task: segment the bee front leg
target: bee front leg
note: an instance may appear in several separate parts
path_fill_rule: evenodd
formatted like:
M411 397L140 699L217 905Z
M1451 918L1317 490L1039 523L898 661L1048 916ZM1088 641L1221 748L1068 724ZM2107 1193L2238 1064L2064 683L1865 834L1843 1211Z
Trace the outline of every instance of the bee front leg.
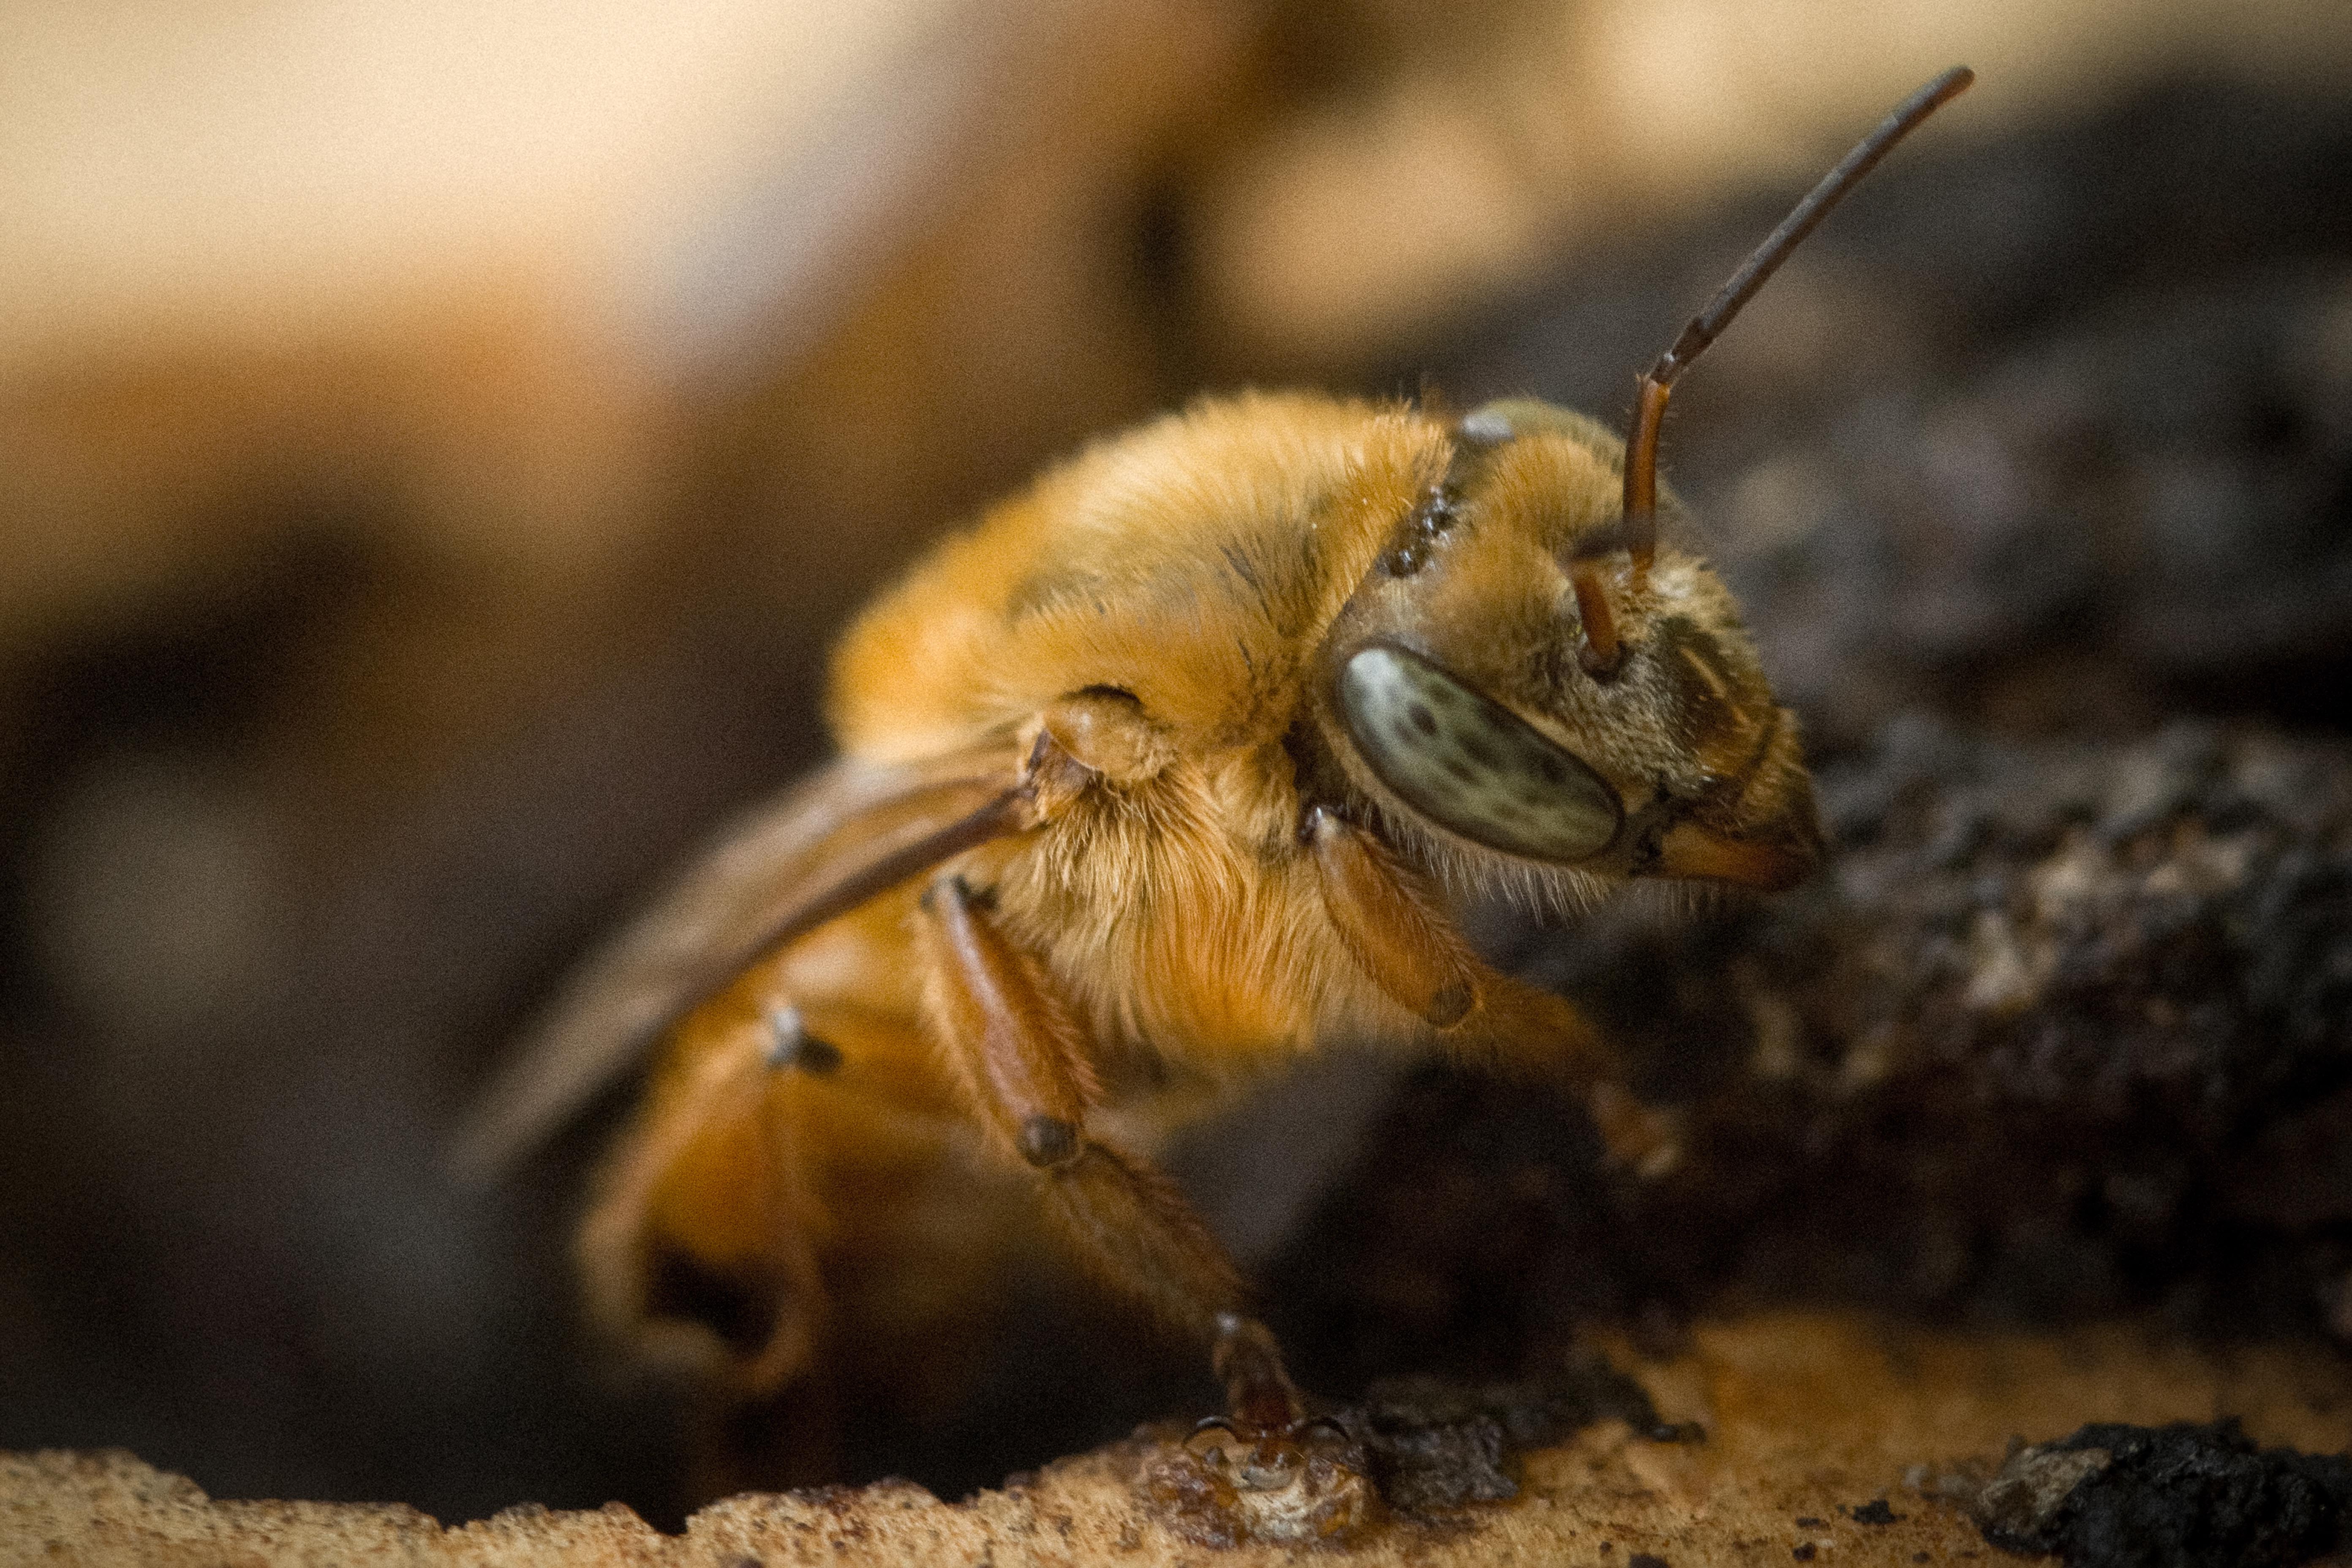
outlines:
M1304 1415L1271 1332L1244 1311L1245 1291L1237 1269L1173 1184L1148 1163L1087 1131L1086 1114L1101 1100L1080 1026L1038 964L1004 938L982 896L952 874L933 883L922 900L924 948L929 969L931 1016L980 1121L996 1147L1037 1173L1047 1206L1085 1261L1109 1284L1154 1306L1167 1321L1213 1343L1214 1368L1227 1386L1236 1423L1257 1428L1286 1428Z
M1663 1174L1677 1159L1676 1133L1670 1116L1644 1106L1618 1082L1619 1066L1597 1029L1567 1000L1502 974L1478 959L1419 882L1374 836L1318 805L1303 814L1299 837L1314 857L1326 910L1360 970L1393 1000L1426 1022L1453 1052L1498 1066L1568 1078L1586 1089L1587 1106L1612 1159L1646 1175Z

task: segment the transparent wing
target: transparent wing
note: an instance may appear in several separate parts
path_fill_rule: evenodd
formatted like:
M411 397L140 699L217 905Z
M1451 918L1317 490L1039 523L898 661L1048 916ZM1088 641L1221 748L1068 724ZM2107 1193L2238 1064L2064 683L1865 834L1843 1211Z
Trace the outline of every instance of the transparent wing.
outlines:
M1008 748L896 767L840 760L735 821L652 906L573 976L478 1100L452 1148L452 1166L463 1179L493 1177L569 1120L603 1087L632 1068L665 1029L765 953L964 849L1030 825L1013 753Z

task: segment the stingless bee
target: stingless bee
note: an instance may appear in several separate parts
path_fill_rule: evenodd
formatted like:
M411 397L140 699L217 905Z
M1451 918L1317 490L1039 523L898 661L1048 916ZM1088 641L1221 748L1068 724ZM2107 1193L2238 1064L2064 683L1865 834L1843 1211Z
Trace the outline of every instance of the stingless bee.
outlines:
M1833 203L1903 135L1972 79L1957 68L1916 93L1816 187L1644 377L1626 443L1587 417L1533 401L1494 402L1454 421L1418 407L1282 394L1213 398L1083 452L940 546L861 616L834 655L830 710L839 759L743 822L575 983L482 1108L464 1152L478 1169L509 1158L660 1040L651 1089L607 1168L580 1244L593 1299L614 1323L698 1350L738 1396L763 1398L821 1368L844 1314L895 1316L915 1335L956 1286L981 1184L1017 1177L1075 1258L1212 1348L1236 1433L1275 1441L1302 1429L1303 1406L1236 1268L1146 1154L1156 1134L1267 1065L1335 1039L1427 1046L1576 1081L1613 1157L1652 1170L1673 1160L1672 1125L1618 1089L1603 1042L1570 1005L1482 963L1447 916L1454 900L1496 893L1577 908L1628 878L1684 878L1780 889L1808 873L1821 845L1795 720L1777 704L1728 592L1705 563L1659 537L1655 442L1671 384Z

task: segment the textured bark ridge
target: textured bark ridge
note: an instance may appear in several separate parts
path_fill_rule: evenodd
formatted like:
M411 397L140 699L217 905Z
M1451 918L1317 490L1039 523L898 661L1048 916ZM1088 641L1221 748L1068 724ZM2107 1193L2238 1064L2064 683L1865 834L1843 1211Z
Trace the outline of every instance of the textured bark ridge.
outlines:
M1794 895L1690 921L1625 907L1565 933L1517 933L1523 969L1583 1000L1642 1062L1641 1082L1687 1117L1683 1166L1654 1185L1604 1174L1566 1098L1439 1070L1398 1102L1369 1153L1276 1269L1270 1299L1302 1302L1292 1339L1325 1358L1306 1373L1339 1387L1440 1352L1464 1373L1493 1372L1595 1320L1653 1323L1737 1300L1837 1298L2018 1321L2157 1306L2190 1323L2238 1332L2351 1326L2343 1282L2352 1252L2352 773L2344 745L2178 724L2138 744L2001 743L1907 720L1821 777L1834 854L1823 874Z
M2058 1552L2069 1567L2259 1568L2305 1562L2340 1545L2352 1503L2352 1462L2286 1450L2261 1450L2231 1422L2148 1428L2118 1424L2093 1424L2055 1443L2017 1447L1971 1507L1988 1540L2012 1552Z

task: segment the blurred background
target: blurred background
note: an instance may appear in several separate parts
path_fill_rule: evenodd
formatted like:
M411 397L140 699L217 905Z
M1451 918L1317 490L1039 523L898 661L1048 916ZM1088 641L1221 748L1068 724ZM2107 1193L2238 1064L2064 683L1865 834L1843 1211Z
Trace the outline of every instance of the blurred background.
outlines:
M437 1162L466 1097L556 977L719 819L822 757L820 662L844 616L925 541L1060 452L1210 388L1295 383L1375 395L1542 394L1619 421L1633 379L1791 198L1905 91L1958 60L1981 79L1841 210L1685 386L1665 460L1751 614L1769 670L1832 762L1909 712L2007 736L2138 737L2184 712L2340 734L2352 700L2352 13L2313 0L845 0L845 4L12 0L0 17L0 1447L125 1446L222 1496L401 1500L453 1521L525 1500L676 1510L676 1404L608 1378L575 1332L564 1248L593 1127L495 1194L452 1190ZM1179 1346L1108 1399L1017 1371L960 1427L869 1434L858 1462L954 1490L1212 1395ZM1199 1179L1248 1255L1271 1259L1315 1181L1228 1155ZM1341 1167L1389 1087L1316 1093L1330 1127L1259 1121L1273 1166ZM1132 1323L1062 1323L1066 1343L1129 1344Z

